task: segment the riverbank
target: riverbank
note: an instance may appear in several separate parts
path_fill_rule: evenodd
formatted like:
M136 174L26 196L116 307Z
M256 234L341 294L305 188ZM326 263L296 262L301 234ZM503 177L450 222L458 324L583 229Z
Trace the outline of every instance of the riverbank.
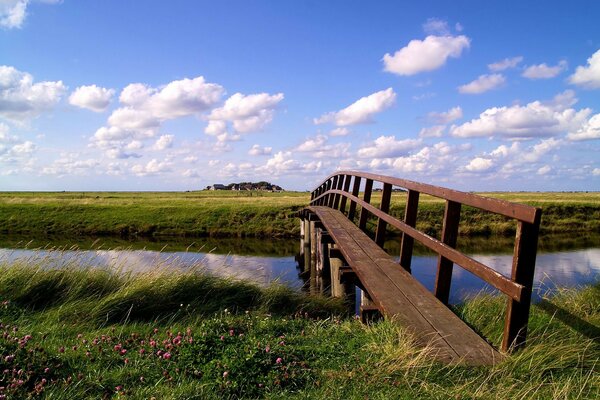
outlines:
M340 304L328 299L307 296L279 287L261 289L247 283L191 273L164 273L159 270L140 275L118 275L99 270L51 270L29 266L0 266L0 347L2 354L0 361L2 395L21 398L38 395L60 399L83 398L116 398L124 394L129 398L274 398L407 398L572 398L591 399L600 396L600 346L597 341L600 318L600 285L578 290L566 290L532 307L528 347L496 366L478 368L439 365L413 345L412 338L397 325L387 322L366 326L346 314ZM457 313L497 345L502 333L504 299L481 296L458 308Z
M0 193L0 233L36 237L59 235L66 237L88 236L93 237L107 236L122 237L245 237L294 238L299 236L299 223L293 214L308 204L311 196L307 193L295 192L272 193L260 192L204 191L200 192L83 192L40 193L36 192L11 193L7 192ZM541 233L600 232L600 193L503 193L497 192L482 195L543 207ZM500 216L479 213L468 207L463 207L461 218L461 234L468 236L513 235L517 225ZM422 195L417 227L421 230L437 236L441 230L444 204L441 200ZM404 211L405 193L394 193L391 206L391 214L401 218ZM374 193L373 203L378 204L378 193Z

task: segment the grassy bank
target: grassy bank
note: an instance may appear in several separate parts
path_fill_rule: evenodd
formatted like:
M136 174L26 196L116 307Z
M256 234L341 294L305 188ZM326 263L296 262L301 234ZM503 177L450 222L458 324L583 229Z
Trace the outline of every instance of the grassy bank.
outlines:
M160 271L139 275L121 275L95 270L54 271L32 266L3 266L0 276L0 350L0 386L9 399L38 395L57 399L88 398L159 398L163 399L284 398L412 399L451 398L501 399L510 398L558 398L591 399L600 397L600 346L598 339L600 320L600 286L564 292L533 307L530 322L529 346L497 366L476 368L440 365L427 356L427 351L415 348L411 337L395 324L386 321L366 327L345 314L339 303L316 297L309 297L277 287L261 289L246 283L189 273L165 273ZM503 300L490 297L479 297L458 308L458 313L497 344L501 337Z
M83 236L159 237L164 236L191 237L296 237L299 233L299 224L293 213L308 204L310 198L308 193L287 192L283 193L205 191L184 193L152 193L148 192L114 193L77 193L73 192L57 193L0 193L0 233L39 237L49 235L61 235L66 237ZM542 233L591 232L600 232L600 193L484 193L484 195L543 207ZM509 235L515 232L516 224L502 217L478 212L464 206L461 216L461 234L471 236L483 236L493 234ZM427 196L422 196L417 228L437 236L441 230L444 205L443 201ZM395 193L392 199L391 214L402 218L404 210L405 194ZM373 203L378 204L378 193L374 194Z

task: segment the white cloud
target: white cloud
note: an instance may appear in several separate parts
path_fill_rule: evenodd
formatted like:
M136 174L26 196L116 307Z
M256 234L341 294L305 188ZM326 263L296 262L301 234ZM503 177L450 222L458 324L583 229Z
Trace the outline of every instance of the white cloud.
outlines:
M587 61L588 66L578 66L574 74L569 77L569 83L590 89L596 89L600 88L600 50L597 50Z
M438 124L447 124L463 117L463 112L460 106L452 108L445 112L430 112L427 116L429 120L434 122Z
M449 35L450 33L447 21L436 18L429 18L422 26L425 33L435 35Z
M469 48L470 44L470 39L464 35L456 36L437 36L431 35L422 40L413 40L405 47L395 52L393 56L387 53L383 56L384 68L385 71L400 75L413 75L421 72L434 70L439 68L444 65L449 57L459 58L463 50Z
M344 126L353 125L371 122L373 115L381 112L389 108L395 103L396 95L392 88L386 89L361 98L349 106L339 111L328 113L314 120L314 124L322 124L331 122L338 126Z
M339 127L334 129L329 132L329 135L333 137L340 136L347 136L350 132L350 130L348 128L344 127Z
M547 175L550 171L551 173L552 168L548 165L544 165L537 170L537 174L540 175Z
M594 168L592 172L593 175L596 176L600 176L600 168Z
M324 135L317 135L316 137L307 139L293 150L293 151L304 153L310 153L309 155L314 158L326 158L330 159L344 157L348 156L348 150L351 144L347 143L327 144L328 138Z
M196 170L188 169L184 171L182 175L185 177L190 178L195 178L200 177L200 175Z
M141 158L142 157L140 154L127 152L120 148L110 148L112 149L108 149L105 153L108 158L115 159Z
M77 175L86 175L91 171L96 171L100 163L94 159L81 159L80 154L70 154L56 160L50 165L42 168L41 173L44 175L68 176Z
M499 87L505 83L505 79L503 75L499 74L483 74L485 75L480 75L477 79L467 84L463 85L458 88L459 93L466 94L479 94L495 89Z
M231 123L235 132L240 133L246 133L258 131L262 129L272 121L276 107L284 98L283 92L272 95L265 93L246 95L240 93L236 93L227 99L222 107L214 109L208 117L209 123L204 132L211 135L221 135L225 133L227 129L227 122Z
M8 29L19 28L21 27L27 15L27 6L33 1L29 0L0 0L0 27ZM61 2L61 0L36 0L39 2L49 4L56 4Z
M171 171L172 163L167 161L160 161L153 159L145 165L140 164L134 165L131 169L132 172L138 176L152 176Z
M583 123L579 129L574 132L570 132L566 137L570 140L576 141L585 140L600 139L600 114L595 114L587 121Z
M266 155L270 155L272 151L272 147L261 147L260 145L256 144L252 146L253 147L249 150L248 154L254 156Z
M432 137L439 137L443 136L443 134L446 128L446 125L436 125L430 127L422 128L419 133L419 137L423 138Z
M13 67L9 66L0 66L0 116L4 117L10 120L21 121L38 116L43 112L52 109L60 100L66 90L66 86L60 81L49 81L34 83L32 75L19 71Z
M174 135L161 135L159 139L154 143L153 149L158 150L164 150L168 148L171 148L174 140Z
M555 77L567 68L567 61L561 60L558 65L554 66L549 66L544 63L537 65L533 65L526 68L522 75L524 77L531 79L547 79Z
M470 161L470 162L466 167L465 165L465 170L466 170L470 172L480 172L487 171L492 168L494 164L493 160L480 157L477 157Z
M380 136L375 141L368 145L359 149L356 156L363 158L391 158L406 155L409 151L418 147L421 143L421 139L412 139L396 140L395 136Z
M535 101L524 106L516 105L508 107L495 107L485 110L477 118L458 126L453 125L450 130L451 135L457 137L472 137L503 136L511 138L529 138L541 136L550 136L562 133L570 132L581 127L591 113L591 109L583 109L578 111L572 108L567 108L575 99L570 91L557 95L553 101L545 103Z
M490 71L495 72L499 72L507 69L514 68L520 63L522 62L523 58L522 56L519 56L511 58L506 58L500 61L494 63L488 64L488 67Z
M96 112L101 112L107 109L115 92L114 89L108 89L96 86L97 85L90 85L88 86L80 86L70 95L69 100L70 104L78 107L83 108Z

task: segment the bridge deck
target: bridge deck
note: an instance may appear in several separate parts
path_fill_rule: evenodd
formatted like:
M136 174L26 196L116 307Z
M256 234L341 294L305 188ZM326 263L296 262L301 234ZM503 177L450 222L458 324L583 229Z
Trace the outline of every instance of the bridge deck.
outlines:
M312 206L307 208L317 216L338 247L346 262L350 266L373 301L383 315L397 320L413 334L419 345L432 347L437 359L450 363L462 363L470 365L491 365L503 359L502 355L476 333L472 329L399 265L382 249L343 214L339 211L331 208L319 206Z

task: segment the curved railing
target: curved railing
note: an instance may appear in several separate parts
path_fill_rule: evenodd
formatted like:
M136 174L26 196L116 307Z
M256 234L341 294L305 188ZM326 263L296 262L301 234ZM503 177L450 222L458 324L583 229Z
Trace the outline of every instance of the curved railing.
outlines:
M388 224L402 232L400 256L399 264L410 273L414 239L438 254L438 262L434 293L443 303L448 304L453 265L455 264L472 273L508 296L508 302L502 348L507 351L511 346L520 347L525 343L535 264L541 209L526 205L509 202L413 181L386 176L354 171L340 171L331 175L311 193L311 205L325 206L340 210L353 222L360 205L358 223L359 229L366 230L367 221L371 215L377 218L374 241L383 247ZM507 277L484 264L466 255L455 249L458 233L462 205L473 207L486 212L498 214L516 220L517 224L511 278ZM419 197L421 193L444 199L445 203L441 241L415 228L419 203ZM392 192L394 186L408 191L403 221L389 214ZM378 208L370 204L375 181L382 184L380 204Z

